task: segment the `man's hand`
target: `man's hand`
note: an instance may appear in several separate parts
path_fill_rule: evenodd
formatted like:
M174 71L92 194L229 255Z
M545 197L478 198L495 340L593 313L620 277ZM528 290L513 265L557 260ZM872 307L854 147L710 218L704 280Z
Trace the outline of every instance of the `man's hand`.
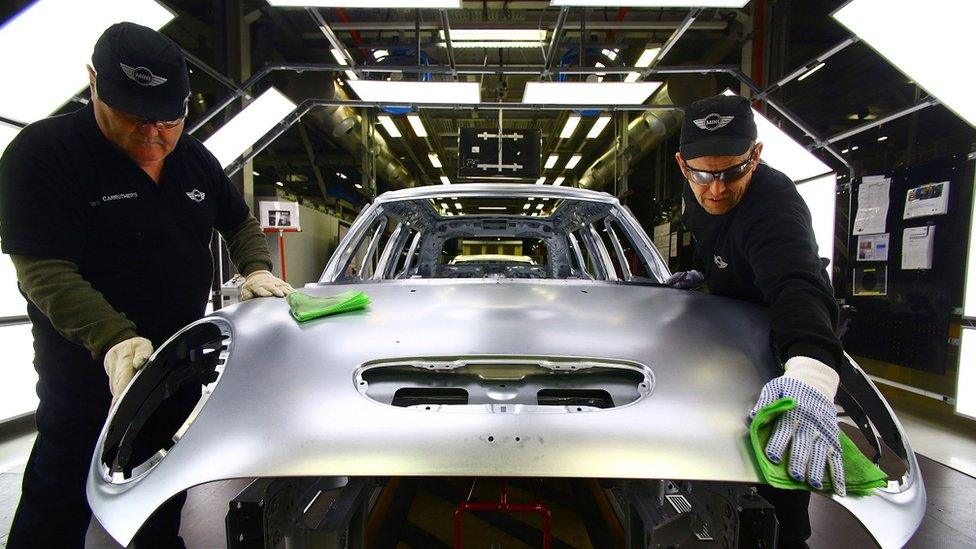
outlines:
M104 360L104 367L109 379L110 390L113 398L113 404L129 384L136 372L144 366L153 351L153 345L148 339L141 337L133 337L114 345L107 353Z
M696 270L691 270L689 271L681 271L673 273L664 283L665 285L680 289L695 289L701 286L704 282L703 274Z
M818 491L823 488L824 469L829 466L833 490L840 496L846 495L844 471L836 412L833 402L839 382L839 376L835 370L815 359L797 356L787 360L785 374L768 382L762 390L758 401L749 415L753 418L759 410L775 401L786 397L793 398L797 404L795 408L784 413L778 420L766 448L766 456L775 463L780 463L784 457L787 446L792 441L788 471L795 481L805 481Z
M247 276L241 288L241 300L245 301L255 297L283 297L295 291L294 288L284 281L274 276L270 271L263 270L253 272Z

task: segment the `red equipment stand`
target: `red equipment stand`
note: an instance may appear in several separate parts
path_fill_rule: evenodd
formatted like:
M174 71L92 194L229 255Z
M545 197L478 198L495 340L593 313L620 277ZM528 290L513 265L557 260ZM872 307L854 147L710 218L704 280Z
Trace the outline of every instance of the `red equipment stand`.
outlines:
M281 280L287 282L286 274L285 261L284 232L301 232L301 228L287 228L283 227L281 228L265 228L262 230L266 233L278 233L278 246L280 262L281 276L280 275Z
M534 503L509 503L506 483L505 479L499 479L501 487L500 501L496 502L475 502L471 500L477 480L473 481L467 499L459 503L455 512L454 527L454 549L462 549L462 536L463 516L466 512L475 511L497 512L509 514L516 513L531 513L543 515L543 549L551 549L552 537L552 517L550 509L542 502L539 492L537 481L533 481L532 490L535 501Z

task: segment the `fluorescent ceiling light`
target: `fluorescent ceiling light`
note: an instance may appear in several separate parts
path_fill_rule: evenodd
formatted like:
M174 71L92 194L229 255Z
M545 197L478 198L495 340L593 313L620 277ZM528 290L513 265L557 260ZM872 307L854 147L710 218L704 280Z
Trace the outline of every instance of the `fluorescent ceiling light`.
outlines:
M607 49L603 49L602 52L604 56L605 56L612 61L617 59L618 54L615 50Z
M591 82L527 82L522 102L530 104L593 105L609 104L626 105L640 105L662 84L658 82L638 82L634 83L608 82L597 83Z
M407 118L417 137L427 137L427 133L425 128L419 115L414 113L409 113L411 114L407 114Z
M832 173L825 176L797 185L797 191L803 199L811 212L813 229L819 250L819 256L829 258L833 262L833 254L835 219L836 191L836 175ZM832 269L827 269L828 275L832 278ZM765 156L765 149L762 155Z
M566 164L565 169L574 169L581 160L582 156L578 154L574 154Z
M530 202L534 200L535 198L536 197L528 197L528 201L530 201ZM543 179L544 181L544 178L540 178Z
M380 114L377 118L391 138L401 138L402 135L395 123L389 115L384 114Z
M555 154L549 156L545 164L545 169L552 169L556 164L558 160L559 156ZM540 178L543 180L544 182L544 178Z
M795 140L772 123L758 111L753 109L754 118L757 126L758 140L763 143L762 159L771 166L783 172L795 182L832 172L832 169ZM725 90L724 95L737 95L729 90Z
M544 206L544 204L540 203L536 206L537 211L538 210L541 210Z
M348 82L363 101L372 102L405 103L449 104L476 104L480 102L480 91L478 82L427 82L360 80Z
M654 47L652 48L648 48L644 50L635 63L634 67L644 68L649 67L661 51L661 47Z
M546 179L547 178L543 176L538 178L535 183L540 185L545 183ZM530 197L529 200L531 200L534 198Z
M886 140L889 138L886 136L881 136L876 140L879 142L881 142Z
M461 0L267 0L270 5L276 7L330 7L353 8L399 8L404 9L427 8L438 8L457 9L461 8Z
M555 186L559 186L560 185L564 182L565 178L561 176L557 177L553 182L554 187ZM545 197L543 200L546 201Z
M451 182L447 176L440 176L440 180L442 184L448 185L452 183Z
M457 210L461 210L462 209L462 205L458 202L455 202L454 205Z
M431 164L434 168L441 168L442 166L441 161L440 163L439 156L435 153L428 153L428 157Z
M739 8L745 7L749 0L551 0L550 5L555 6L613 7L648 7L652 8L689 7Z
M203 143L214 155L224 169L243 154L263 136L296 108L295 104L275 88L271 87L263 93L219 129Z
M469 41L534 41L536 46L540 42L546 40L547 33L547 29L451 29L451 35L452 45L457 45L456 42ZM445 33L442 29L439 34L440 40L446 40Z
M569 115L565 123L560 135L560 139L570 139L578 126L581 120L581 115L573 113Z
M336 172L336 175L342 179L348 179L348 176L345 174L341 172Z
M522 209L524 210L528 210L531 206L531 204L527 203L525 204L524 204Z
M280 187L284 187L284 184L280 181L276 181L275 184Z
M483 206L479 206L478 209L481 210L505 210L508 208L504 207L497 207Z
M337 63L344 66L348 66L348 63L346 57L343 52L337 49L333 48L331 52Z
M605 114L598 117L594 124L591 128L586 137L588 139L593 139L599 137L599 136L611 120L611 115Z
M960 68L960 52L973 51L974 43L972 26L976 16L976 2L953 0L934 0L920 4L916 2L895 2L883 0L852 0L834 13L833 17L867 43L915 82L970 124L976 127L976 97L972 94L976 84L976 73Z
M252 171L252 174L255 176L260 176L260 173L256 171Z
M859 149L859 146L853 146L849 148L851 151L855 151Z
M86 64L90 64L94 44L106 28L119 21L130 21L158 30L174 18L174 14L153 0L104 0L94 6L89 2L74 0L38 0L0 27L0 74L6 75L7 85L0 87L0 115L22 122L29 123L47 116L88 85Z
M956 412L976 419L976 328L963 327L961 337L956 395Z
M443 209L449 209L449 205L446 203L442 203L440 204Z
M820 63L801 75L797 80L801 81L805 79L811 75L825 66L825 61Z
M520 48L524 49L531 48L539 48L540 42L518 41L466 41L454 42L452 39L452 47L457 48ZM447 42L439 42L438 47L443 48L447 47Z
M354 187L358 189L363 189L363 186L361 184L357 183L353 185L355 186Z
M358 77L354 71L350 70L349 70L344 71L344 72L348 80L358 80Z
M635 63L635 67L644 68L650 66L652 62L656 59L661 49L660 47L655 47L653 48L648 48L644 50ZM641 76L641 73L635 72L629 72L625 78L624 83L633 83L638 81Z

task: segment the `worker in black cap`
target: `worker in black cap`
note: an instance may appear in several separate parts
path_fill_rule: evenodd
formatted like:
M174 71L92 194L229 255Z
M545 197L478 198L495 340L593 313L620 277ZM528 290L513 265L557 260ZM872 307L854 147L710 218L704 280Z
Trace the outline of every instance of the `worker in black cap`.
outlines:
M84 491L96 440L112 405L153 351L176 331L203 316L212 284L211 234L215 228L226 238L232 259L246 277L242 297L286 295L292 288L272 275L267 244L258 222L213 155L197 140L183 133L190 84L181 48L156 31L129 22L110 26L96 42L89 71L91 104L71 114L41 120L22 129L0 158L0 236L3 252L10 255L32 320L39 401L36 417L38 435L24 473L22 496L7 541L9 548L82 548L91 515ZM185 492L164 504L136 536L135 547L182 547L178 529ZM199 386L188 398L199 399Z
M684 191L684 224L694 234L696 272L675 273L670 283L683 288L703 280L712 294L736 298L769 306L774 347L786 371L763 388L750 415L781 397L793 397L798 407L780 417L766 450L767 458L778 463L787 458L791 477L820 490L828 473L835 492L844 496L845 486L834 400L839 382L838 369L844 354L835 332L838 310L824 265L819 256L809 210L789 177L760 161L764 144L757 141L757 129L749 101L739 96L717 95L694 103L685 112L676 161L687 181ZM808 514L809 492L776 490L765 485L760 492L775 508L780 527L780 547L803 547L811 532Z

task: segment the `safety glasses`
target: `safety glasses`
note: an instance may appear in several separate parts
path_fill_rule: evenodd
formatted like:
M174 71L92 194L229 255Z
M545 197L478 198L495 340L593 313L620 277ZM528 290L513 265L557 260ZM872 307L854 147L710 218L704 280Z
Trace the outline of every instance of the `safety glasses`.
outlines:
M121 118L125 119L129 123L137 126L143 128L150 126L154 126L158 129L172 129L184 122L186 115L174 120L156 120L126 113L122 111L112 108L113 112L117 114Z
M697 170L689 167L687 163L682 159L687 178L694 184L702 186L709 186L717 180L727 184L738 180L747 174L752 168L755 161L755 149L754 147L748 159L738 164L722 170L714 171Z

